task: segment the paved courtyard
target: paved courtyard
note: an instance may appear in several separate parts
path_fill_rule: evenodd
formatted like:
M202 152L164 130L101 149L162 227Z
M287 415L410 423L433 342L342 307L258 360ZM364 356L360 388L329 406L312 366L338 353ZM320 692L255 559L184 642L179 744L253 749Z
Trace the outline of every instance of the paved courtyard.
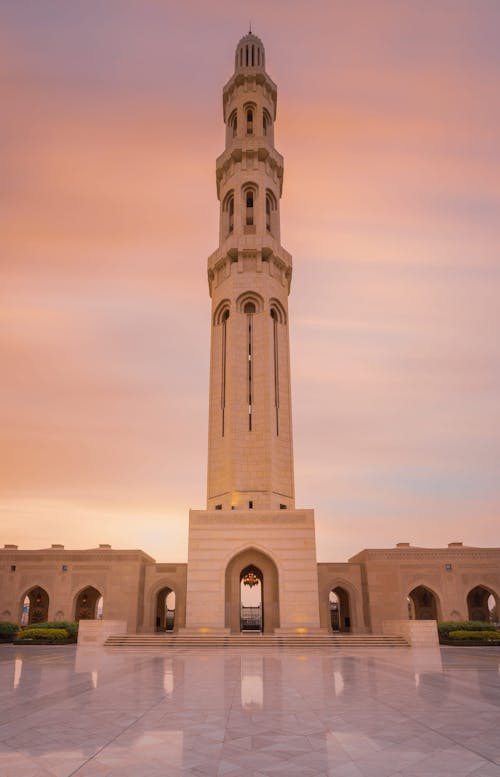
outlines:
M170 654L73 647L15 647L3 644L0 649L0 774L4 777L181 777L249 777L309 777L327 775L342 777L430 777L446 775L485 777L500 777L500 648L395 649L361 649L351 653L322 649L302 653L298 650L241 651L200 649Z

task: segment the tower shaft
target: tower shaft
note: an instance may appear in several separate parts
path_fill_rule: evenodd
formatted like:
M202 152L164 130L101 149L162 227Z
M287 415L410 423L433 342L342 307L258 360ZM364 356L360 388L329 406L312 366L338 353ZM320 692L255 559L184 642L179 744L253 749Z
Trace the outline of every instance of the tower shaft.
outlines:
M208 282L212 300L207 509L294 509L294 492L288 320L288 299L292 270L292 257L280 244L280 202L283 180L283 159L274 146L274 124L276 116L277 88L265 71L265 53L261 41L251 33L240 41L236 50L235 72L223 89L223 115L226 128L225 150L216 162L217 195L220 202L219 248L208 258Z

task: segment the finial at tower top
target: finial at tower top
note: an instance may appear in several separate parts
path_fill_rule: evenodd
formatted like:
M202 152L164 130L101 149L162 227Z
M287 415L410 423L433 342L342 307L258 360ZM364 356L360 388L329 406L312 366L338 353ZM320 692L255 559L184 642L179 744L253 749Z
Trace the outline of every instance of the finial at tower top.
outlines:
M241 38L236 48L235 61L235 71L241 71L249 69L254 69L265 70L265 51L262 41L251 31L251 22L250 20L249 31L245 36Z

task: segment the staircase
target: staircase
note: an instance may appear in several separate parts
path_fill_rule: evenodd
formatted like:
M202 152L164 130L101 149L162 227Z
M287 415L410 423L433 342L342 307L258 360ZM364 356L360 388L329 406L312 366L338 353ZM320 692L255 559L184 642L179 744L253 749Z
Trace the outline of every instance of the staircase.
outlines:
M289 648L307 649L316 648L332 648L338 650L348 650L362 648L408 648L409 644L400 636L373 634L306 634L302 635L290 634L284 635L262 634L167 634L140 634L112 635L106 640L105 647L120 648L175 650L186 650L204 648L246 649Z

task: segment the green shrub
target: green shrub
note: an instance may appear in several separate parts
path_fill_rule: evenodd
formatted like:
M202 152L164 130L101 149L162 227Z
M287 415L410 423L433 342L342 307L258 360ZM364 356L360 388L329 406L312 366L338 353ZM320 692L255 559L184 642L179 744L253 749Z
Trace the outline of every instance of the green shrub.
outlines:
M29 625L29 628L44 629L65 629L70 636L76 636L78 633L78 622L58 621L53 622L48 622L34 623Z
M492 624L478 621L466 621L460 622L456 621L438 622L438 631L440 636L447 637L451 631L494 631Z
M469 630L456 630L454 631L450 631L447 635L449 639L458 640L500 640L500 633L494 630L479 630L475 631Z
M61 628L41 628L37 627L30 627L22 631L18 634L17 639L22 641L34 639L40 641L54 641L65 640L69 638L68 630Z
M16 634L19 630L19 626L15 623L4 621L0 621L0 637L8 636L12 636Z

